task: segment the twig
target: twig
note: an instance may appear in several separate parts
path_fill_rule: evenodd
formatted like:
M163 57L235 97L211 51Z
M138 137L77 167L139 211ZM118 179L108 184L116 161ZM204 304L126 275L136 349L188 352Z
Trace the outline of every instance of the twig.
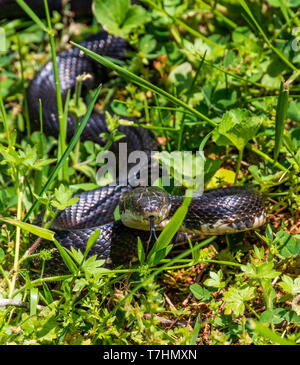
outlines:
M167 302L174 311L177 311L176 307L175 307L167 295L165 293L163 294Z

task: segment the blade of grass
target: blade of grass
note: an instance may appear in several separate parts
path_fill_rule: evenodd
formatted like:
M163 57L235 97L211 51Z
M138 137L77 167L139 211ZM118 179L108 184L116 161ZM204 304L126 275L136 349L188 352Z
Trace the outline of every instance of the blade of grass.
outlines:
M147 258L147 262L151 264L155 261L155 254L166 247L171 241L174 236L177 232L181 225L188 211L189 206L192 200L192 197L186 196L182 204L176 211L170 221L163 230L159 236L157 240L150 251Z
M24 72L23 57L21 50L21 45L19 36L17 37L18 51L20 60L20 64L21 78L22 88L24 103L24 110L26 125L27 136L29 139L31 132L31 131L29 115L28 107L27 98L25 86Z
M58 159L62 156L66 149L66 130L64 120L64 113L62 97L60 86L60 82L59 77L57 61L56 56L56 52L55 41L53 32L47 0L44 0L44 4L46 15L47 22L48 26L48 32L50 41L51 53L53 68L56 90L56 96L58 113L59 129L59 146L58 150L59 152ZM68 180L68 170L67 159L61 169L62 173L59 177L60 180Z
M283 134L285 125L285 121L287 116L288 106L288 99L289 91L287 83L285 83L281 82L280 91L278 98L278 101L276 110L275 125L275 140L274 153L273 158L275 163L277 161L281 146L282 146Z
M43 129L42 109L42 103L40 98L39 101L39 113L40 127L40 131L38 149L37 153L39 158L42 159L44 156ZM44 172L45 173L44 169L39 170L35 171L34 188L34 192L38 195L42 187L42 181Z
M151 109L158 110L156 109L162 110L175 111L179 113L186 113L190 115L192 114L192 113L185 110L179 108L169 107L158 106L150 105L152 106L146 105L148 106L138 103L134 103L134 106L138 107L142 107L146 109ZM126 105L129 103L127 101L119 100L114 100L115 103L118 103ZM300 98L300 95L299 96Z
M71 258L67 251L67 250L64 249L56 239L54 239L53 242L60 254L62 259L69 270L75 276L78 271L78 268Z
M8 146L10 149L12 145L11 141L11 137L9 131L7 116L5 108L2 97L0 94L0 111L2 116L2 120L4 125L4 129L6 134L6 137L8 142Z
M106 59L106 58L99 55L78 44L70 42L75 46L82 50L85 53L97 61L98 61L106 67L113 69L115 71L122 77L162 96L165 97L176 105L182 106L182 107L190 112L206 121L210 124L215 127L217 123L203 115L203 114L188 105L179 99L170 94L156 86L136 75ZM247 148L272 163L274 163L273 159L256 148L248 143L246 146ZM273 165L284 171L288 171L284 166L277 162Z
M202 140L199 146L199 150L200 152L204 150L204 147L211 135L212 135L213 131L212 131L208 133Z
M21 231L20 227L17 226L16 231L16 237L14 251L14 270L11 282L11 285L9 294L9 298L12 298L14 291L15 286L17 277L18 275L19 264L20 242L20 235ZM22 208L22 199L23 195L21 190L20 187L22 185L23 179L21 178L18 185L17 186L17 195L18 199L17 206L17 220L21 220Z
M263 30L259 24L256 20L246 2L244 1L246 0L239 0L239 2L244 10L253 22L261 34L264 40L273 51L275 53L280 57L285 64L294 71L297 71L297 67L292 64L277 48L273 46L269 39L266 35Z
M62 97L60 86L58 68L56 57L55 40L51 22L49 9L47 0L44 0L44 5L46 16L47 23L48 27L46 27L40 19L26 3L22 0L16 0L19 5L34 22L44 31L49 35L54 76L55 83L56 89L56 96L58 113L59 131L60 129L59 136L58 158L60 158L66 149L66 134L64 126L64 115ZM59 180L67 180L68 175L68 171L67 160L62 168L62 174L59 174Z
M30 293L30 315L35 315L37 311L37 307L38 303L39 292L38 288L31 288Z
M18 4L32 20L43 30L48 33L48 29L47 28L44 24L40 19L32 10L25 2L26 1L20 0L16 0L16 1Z
M190 345L195 345L196 343L201 326L201 318L199 313L198 316L197 316L193 331L192 333Z
M138 76L129 71L124 68L119 66L106 58L101 56L82 46L74 42L69 42L73 45L81 50L89 56L100 63L106 67L111 69L115 71L119 76L144 88L162 96L166 98L170 101L177 105L181 106L185 109L189 111L193 114L207 122L214 127L218 124L207 117L198 111L199 110L194 109L184 102L170 94L164 90L158 87Z
M72 151L85 127L88 121L93 109L94 105L96 102L101 90L102 85L101 83L95 91L93 98L87 109L87 111L80 124L79 127L72 138L67 148L55 167L52 171L49 177L40 194L42 196L48 189L56 176L57 176L58 172L62 167L64 163ZM38 204L38 199L36 199L23 220L26 221L37 206Z
M48 240L53 241L54 237L54 233L50 230L37 226L30 224L24 222L19 219L14 219L6 217L2 218L0 218L0 220L13 225L19 228L27 231L35 235Z

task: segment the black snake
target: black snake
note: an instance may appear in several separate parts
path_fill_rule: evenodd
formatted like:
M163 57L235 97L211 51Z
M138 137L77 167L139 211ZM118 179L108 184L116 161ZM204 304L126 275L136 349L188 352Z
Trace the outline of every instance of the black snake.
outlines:
M116 264L124 263L135 255L138 235L145 243L149 237L149 232L143 229L136 229L135 224L124 225L120 220L114 221L114 211L120 203L120 214L126 217L126 209L139 217L142 209L148 209L147 219L155 215L154 209L165 210L166 216L159 222L155 222L155 230L161 230L173 215L176 210L182 203L183 197L162 194L169 209L164 209L160 202L148 194L149 190L142 194L139 190L134 190L129 186L108 186L85 192L78 195L79 199L77 203L60 212L55 219L51 228L56 231L56 239L66 248L74 247L83 251L90 235L97 228L101 228L100 236L94 245L90 253L109 260ZM184 232L211 235L231 233L248 230L262 225L265 221L266 216L262 197L255 191L246 187L235 186L205 191L202 196L193 199L180 231ZM39 98L43 106L43 127L46 134L58 136L59 130L57 110L56 90L52 62L48 62L37 74L28 87L27 95L31 120L35 125L39 126ZM108 73L105 68L74 47L60 53L57 57L57 61L62 95L64 101L69 89L75 90L76 77L86 72L92 76L83 84L86 90L94 87L108 78ZM109 34L103 30L81 43L85 47L103 56L119 59L124 59L126 50L128 46L125 40ZM158 148L152 136L146 129L120 125L119 130L127 136L120 141L128 143L128 152L136 150L144 151L148 154ZM90 140L103 145L105 140L99 137L99 133L108 132L104 114L94 113L90 118L81 136L81 140ZM74 132L75 125L74 118L69 113L67 133L69 140ZM0 0L0 4L5 8L8 16L18 13L13 9L10 1ZM48 1L50 7L60 10L60 1ZM32 0L28 2L35 10L41 11L41 6L37 6L37 2ZM75 11L79 2L75 1L71 3Z

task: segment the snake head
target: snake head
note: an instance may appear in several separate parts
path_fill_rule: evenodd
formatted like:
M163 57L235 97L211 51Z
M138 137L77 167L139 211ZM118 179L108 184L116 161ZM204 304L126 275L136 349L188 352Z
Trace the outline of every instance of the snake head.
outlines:
M168 217L171 207L168 193L158 187L138 187L132 191L124 194L120 199L120 218L124 225L132 228L144 230L149 230L153 228L153 225L159 224Z

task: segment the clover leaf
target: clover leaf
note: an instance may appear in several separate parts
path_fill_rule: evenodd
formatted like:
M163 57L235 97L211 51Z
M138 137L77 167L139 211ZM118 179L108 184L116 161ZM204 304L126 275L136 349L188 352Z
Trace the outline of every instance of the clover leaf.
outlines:
M242 151L246 145L251 139L255 137L263 121L267 119L265 116L258 116L246 109L233 109L225 113L220 123L217 127L214 132L213 137L217 145L223 146L230 145L234 145L238 150Z
M136 5L131 5L129 0L94 0L94 13L96 18L101 25L109 32L124 38L137 27L143 25L148 20L148 16L146 10L140 6Z

